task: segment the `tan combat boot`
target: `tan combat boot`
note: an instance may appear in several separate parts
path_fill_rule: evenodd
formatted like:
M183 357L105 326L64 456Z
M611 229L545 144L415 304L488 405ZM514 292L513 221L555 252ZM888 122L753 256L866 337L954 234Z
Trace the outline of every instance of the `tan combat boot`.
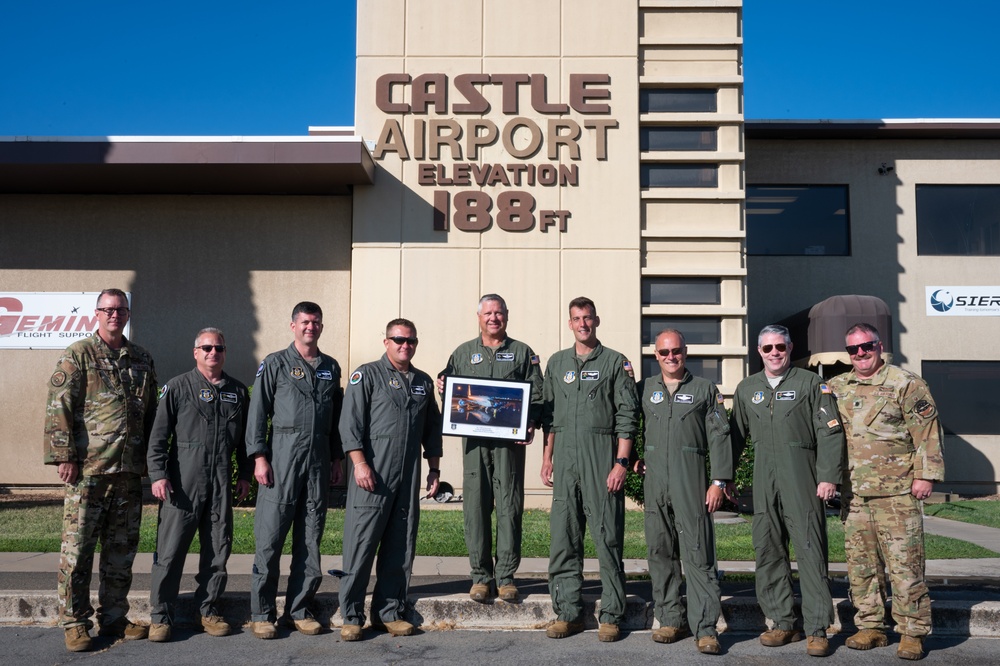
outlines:
M469 595L472 600L481 603L488 602L493 597L492 590L492 586L488 584L477 583L472 585Z
M877 647L885 647L888 643L888 638L884 632L874 629L861 629L855 634L848 638L845 643L848 648L859 650L868 650Z
M276 626L272 622L262 621L255 621L251 623L253 635L258 638L268 640L276 638L277 634Z
M200 622L201 626L205 632L211 636L217 637L228 636L231 632L231 625L222 617L217 615L201 616Z
M802 632L795 630L772 629L765 632L760 635L760 642L763 646L772 647L782 646L794 642L802 641Z
M807 636L807 654L811 656L823 657L829 655L829 642L826 636Z
M923 638L914 636L902 636L897 651L897 657L908 660L919 660L923 658L924 654L922 647Z
M355 624L344 624L341 629L341 640L348 642L358 641L362 639L362 627Z
M515 602L519 600L519 595L517 587L513 583L499 586L499 599L506 602Z
M151 623L149 627L148 639L152 642L168 642L171 638L171 627L169 624L161 623Z
M92 640L90 636L86 625L75 625L65 629L65 644L68 651L73 652L81 652L93 650Z
M556 620L546 628L546 633L547 637L557 639L565 638L574 634L584 631L584 624L581 622L568 622L560 620Z
M414 633L415 629L414 625L404 620L397 620L386 622L372 618L371 627L374 630L388 632L390 635L395 637L410 636Z
M659 643L669 644L685 638L689 633L688 628L679 628L671 626L662 626L652 632L652 640Z
M602 642L614 642L620 639L620 630L618 624L608 623L600 623L598 630L598 639Z

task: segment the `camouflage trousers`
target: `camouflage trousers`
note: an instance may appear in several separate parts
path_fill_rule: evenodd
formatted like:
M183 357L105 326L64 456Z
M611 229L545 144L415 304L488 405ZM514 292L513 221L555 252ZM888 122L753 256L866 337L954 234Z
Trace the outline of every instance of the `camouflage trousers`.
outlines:
M132 581L132 566L138 546L142 504L141 481L137 474L118 474L82 476L75 485L66 485L61 553L58 577L58 592L60 611L60 625L66 627L83 624L91 629L94 611L90 596L90 586L94 555L98 541L101 546L97 620L103 626L126 616L129 608L127 597Z
M892 592L892 615L899 635L926 636L931 630L931 613L929 592L924 579L925 561L922 512L919 501L910 493L903 495L884 497L853 497L845 524L845 546L852 600L857 610L855 621L857 627L885 630L886 569Z

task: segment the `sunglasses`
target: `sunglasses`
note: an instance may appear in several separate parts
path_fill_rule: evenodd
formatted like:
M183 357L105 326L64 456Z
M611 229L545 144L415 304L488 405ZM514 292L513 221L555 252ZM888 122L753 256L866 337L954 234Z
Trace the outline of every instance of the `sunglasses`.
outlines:
M106 308L96 308L96 311L101 312L105 314L105 316L110 317L114 314L116 314L120 317L124 317L129 311L129 309L124 307L116 308L108 307Z
M671 355L676 356L681 356L683 352L683 348L673 348L671 349L660 349L656 350L657 354L663 357L667 357Z
M787 345L784 343L778 343L773 345L771 344L762 345L760 348L760 351L765 354L769 353L774 349L783 354L787 349Z
M408 342L411 346L418 344L418 338L414 337L394 336L387 338L396 344L401 345Z
M875 340L857 344L859 345L847 345L845 348L849 355L853 356L857 354L859 350L868 353L872 352L879 344L879 341Z
M208 353L214 349L217 353L221 353L226 351L226 346L222 345L201 345L196 348L203 350L203 352Z

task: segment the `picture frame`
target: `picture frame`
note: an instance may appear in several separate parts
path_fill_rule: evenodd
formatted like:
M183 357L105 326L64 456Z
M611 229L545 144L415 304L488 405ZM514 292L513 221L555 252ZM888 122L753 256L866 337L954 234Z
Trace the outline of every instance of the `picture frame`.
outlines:
M449 436L474 437L523 441L527 436L531 390L530 382L461 376L446 376L443 406L442 434Z

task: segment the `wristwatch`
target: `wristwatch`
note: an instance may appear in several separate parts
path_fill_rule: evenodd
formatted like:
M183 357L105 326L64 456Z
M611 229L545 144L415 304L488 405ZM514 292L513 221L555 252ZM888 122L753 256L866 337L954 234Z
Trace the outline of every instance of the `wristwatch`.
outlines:
M629 467L629 458L625 457L620 457L622 458L616 458L615 462L620 465L626 469L630 468Z
M713 480L711 485L713 485L720 488L721 489L725 489L727 485L726 481L717 480Z

